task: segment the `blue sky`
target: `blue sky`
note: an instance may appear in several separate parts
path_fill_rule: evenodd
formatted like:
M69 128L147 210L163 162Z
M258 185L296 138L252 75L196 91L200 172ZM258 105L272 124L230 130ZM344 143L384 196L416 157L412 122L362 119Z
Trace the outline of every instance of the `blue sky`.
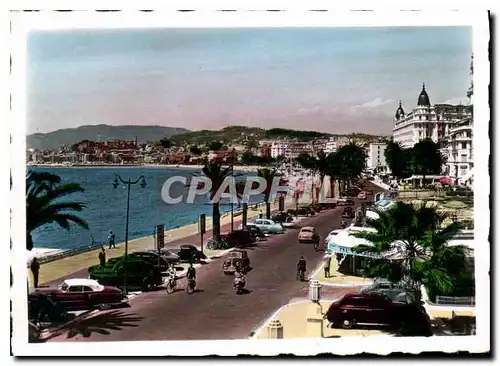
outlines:
M390 134L395 110L400 98L406 111L414 107L424 81L432 103L464 101L469 82L469 63L472 50L472 29L465 27L421 27L385 28L317 28L104 30L35 32L28 38L28 133L43 132L89 124L177 126L192 129L216 129L229 125L306 129L337 133L360 132Z

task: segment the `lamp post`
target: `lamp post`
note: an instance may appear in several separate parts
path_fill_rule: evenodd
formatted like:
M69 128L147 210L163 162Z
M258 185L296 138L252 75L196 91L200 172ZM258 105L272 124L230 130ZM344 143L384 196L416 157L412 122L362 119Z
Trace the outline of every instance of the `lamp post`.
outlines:
M231 197L231 234L234 230L234 206L233 197ZM234 179L234 148L233 151L231 153L231 175L233 181Z
M146 183L145 179L142 174L137 180L133 181L129 178L128 180L124 180L117 174L115 174L115 178L113 184L113 188L117 188L121 184L127 185L127 199L126 218L125 241L125 250L124 267L125 271L124 276L124 293L127 294L127 267L126 267L128 256L128 239L129 223L130 193L130 189L132 185L139 184L141 188L146 188Z

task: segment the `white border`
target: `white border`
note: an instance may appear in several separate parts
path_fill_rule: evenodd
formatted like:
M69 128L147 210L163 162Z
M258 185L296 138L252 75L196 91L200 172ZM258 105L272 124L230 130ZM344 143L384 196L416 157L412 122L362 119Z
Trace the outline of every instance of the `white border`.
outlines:
M9 125L13 135L11 161L14 184L11 200L13 206L12 223L12 238L15 245L11 255L15 283L11 291L14 312L13 351L15 355L118 355L122 356L143 355L204 355L211 354L228 355L247 354L276 355L280 353L289 353L299 355L311 355L323 352L346 354L365 352L384 354L401 351L416 353L423 351L438 351L453 352L458 350L485 351L490 349L489 340L490 331L489 282L488 270L490 266L488 246L489 214L488 204L489 184L488 167L489 145L485 143L487 135L489 117L488 98L489 68L487 51L489 36L487 12L470 9L466 11L440 11L434 7L432 11L410 12L391 11L357 12L342 10L321 13L290 11L279 13L253 12L237 12L225 13L209 11L199 11L188 13L165 11L142 13L132 10L115 13L80 12L74 13L11 13L13 35L9 47L13 55L13 72L11 84L13 108ZM193 341L77 343L64 343L27 344L26 273L24 257L24 170L26 94L25 90L26 44L26 33L33 29L117 27L271 27L300 26L304 27L359 26L399 26L432 26L473 25L475 68L475 128L474 135L476 178L475 214L476 239L480 245L476 245L475 257L477 274L477 335L473 337L436 337L431 340L412 338L411 342L404 338L391 338L391 342L376 343L368 337L354 340L342 339L231 341ZM178 8L191 8L187 5Z

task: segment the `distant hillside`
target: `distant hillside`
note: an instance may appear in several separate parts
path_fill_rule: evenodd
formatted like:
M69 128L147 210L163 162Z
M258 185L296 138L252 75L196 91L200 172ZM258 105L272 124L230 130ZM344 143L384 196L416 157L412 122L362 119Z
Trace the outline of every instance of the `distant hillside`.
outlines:
M308 140L316 138L326 138L335 135L313 131L302 131L278 128L274 128L268 130L260 128L241 126L230 126L219 130L210 130L192 131L175 135L171 139L174 143L205 144L215 141L220 141L226 143L243 143L246 141L266 139L291 139Z
M101 124L102 125L92 125L82 126L75 128L58 130L48 133L36 133L27 136L27 148L46 149L56 149L62 145L70 145L83 140L99 141L112 140L134 140L137 136L138 142L156 141L164 137L170 137L176 134L185 133L190 131L184 128L157 126L113 126Z

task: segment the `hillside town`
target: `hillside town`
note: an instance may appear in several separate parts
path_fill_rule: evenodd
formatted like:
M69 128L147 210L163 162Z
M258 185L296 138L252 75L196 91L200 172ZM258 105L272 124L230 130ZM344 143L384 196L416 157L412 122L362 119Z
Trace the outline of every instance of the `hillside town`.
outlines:
M289 139L273 139L249 140L243 131L236 142L213 141L207 144L197 146L186 143L176 144L167 139L141 143L136 139L132 141L105 141L99 142L84 140L70 146L62 146L57 151L29 149L27 153L27 165L93 166L106 165L156 165L165 164L202 165L212 161L245 165L264 165L275 162L287 162L292 164L302 154L316 156L321 150L327 155L350 143L354 143L364 148L366 153L366 171L382 174L391 174L386 161L385 152L389 138L379 137L377 142L350 136L337 136L328 138L307 140ZM412 147L421 140L428 138L439 145L445 163L443 174L458 183L471 185L473 172L472 121L472 109L466 105L432 104L424 84L414 107L406 113L401 100L395 112L392 141L407 149Z

